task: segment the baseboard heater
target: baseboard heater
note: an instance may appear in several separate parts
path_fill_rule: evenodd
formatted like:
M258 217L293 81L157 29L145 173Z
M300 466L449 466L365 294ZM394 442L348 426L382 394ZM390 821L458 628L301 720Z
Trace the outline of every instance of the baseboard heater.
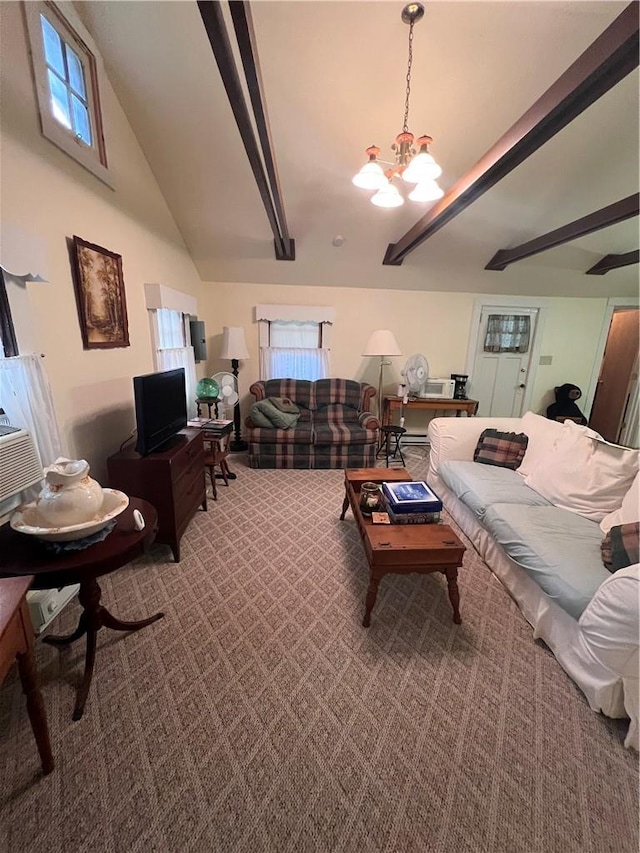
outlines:
M418 446L430 445L428 437L426 433L412 433L406 432L401 439L401 447Z

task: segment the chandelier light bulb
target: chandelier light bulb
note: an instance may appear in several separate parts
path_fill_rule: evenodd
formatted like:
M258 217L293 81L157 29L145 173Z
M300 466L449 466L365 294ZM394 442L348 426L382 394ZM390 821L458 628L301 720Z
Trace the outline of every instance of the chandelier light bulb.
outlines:
M428 179L417 184L409 195L409 199L416 202L424 202L435 201L443 197L444 192L434 179Z
M430 179L433 180L437 179L442 173L441 167L437 164L432 155L426 152L419 152L411 161L402 174L403 180L407 182L417 184Z
M396 186L389 181L387 181L386 185L379 189L371 199L372 204L385 208L393 208L398 207L404 204L404 200L398 190Z
M379 190L387 183L387 179L381 166L377 162L369 161L363 166L357 174L353 177L352 182L355 186L368 190Z

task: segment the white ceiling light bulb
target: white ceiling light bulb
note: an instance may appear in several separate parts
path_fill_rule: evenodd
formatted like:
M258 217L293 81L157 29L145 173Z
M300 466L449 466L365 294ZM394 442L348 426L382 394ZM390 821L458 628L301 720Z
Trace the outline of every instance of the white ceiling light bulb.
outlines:
M378 191L371 199L372 204L385 208L393 208L398 207L404 204L404 200L400 194L396 186L389 181L387 181L386 185L378 190Z
M378 190L386 183L387 179L382 168L376 161L379 151L378 146L370 146L366 151L369 160L352 179L352 183L357 187L369 190Z
M435 201L443 197L444 192L436 182L435 180L431 179L419 182L409 195L409 199L416 202L424 202Z
M374 162L368 162L362 168L352 179L352 183L357 187L370 190L379 190L386 180L382 167Z
M429 179L433 180L438 178L442 173L442 169L436 162L432 155L428 153L427 142L423 140L431 141L431 137L420 137L417 142L420 144L420 151L411 161L402 174L403 180L412 183L420 183Z

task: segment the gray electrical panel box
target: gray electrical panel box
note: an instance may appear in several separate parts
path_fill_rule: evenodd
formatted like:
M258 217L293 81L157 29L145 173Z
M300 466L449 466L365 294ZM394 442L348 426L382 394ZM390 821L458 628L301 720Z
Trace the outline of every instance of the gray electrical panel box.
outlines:
M206 353L206 341L204 321L200 321L196 318L190 319L190 330L191 342L194 349L195 362L205 361L207 356Z

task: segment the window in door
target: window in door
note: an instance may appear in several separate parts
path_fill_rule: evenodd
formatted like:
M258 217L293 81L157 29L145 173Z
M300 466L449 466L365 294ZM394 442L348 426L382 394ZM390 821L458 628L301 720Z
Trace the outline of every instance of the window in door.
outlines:
M529 349L531 327L529 315L514 315L492 314L488 317L484 343L484 352L501 353L505 352L526 353Z

